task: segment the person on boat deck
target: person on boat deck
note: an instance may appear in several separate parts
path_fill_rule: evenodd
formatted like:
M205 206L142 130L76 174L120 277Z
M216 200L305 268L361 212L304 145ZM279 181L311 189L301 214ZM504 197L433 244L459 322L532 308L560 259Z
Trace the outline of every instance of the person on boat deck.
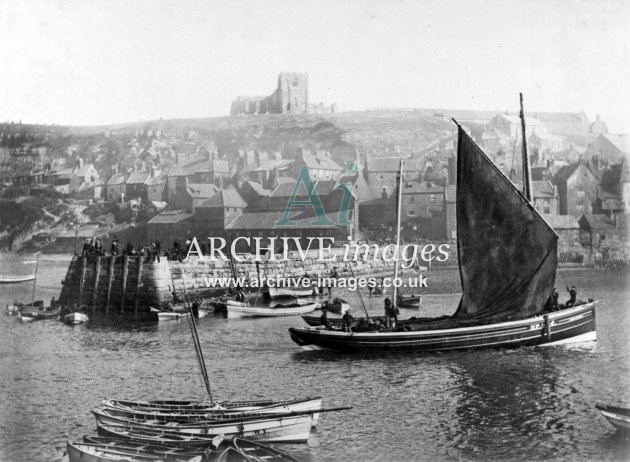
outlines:
M198 300L199 299L195 299L192 304L191 307L192 313L194 318L199 318L199 312L200 304Z
M552 299L552 309L553 311L557 311L560 309L558 303L559 295L556 289L557 288L554 288L551 295Z
M349 311L346 311L342 318L342 329L347 332L352 332L352 326L354 319L352 315L351 315Z
M236 300L240 302L244 302L245 300L245 295L242 288L241 287L237 287L236 294Z
M56 311L54 310L58 307L58 303L56 300L54 296L51 299L49 310L52 311Z
M573 286L569 289L568 285L567 287L567 291L569 292L570 298L566 303L566 307L572 307L576 305L577 298L577 292L575 286Z
M384 311L386 321L386 325L387 327L391 327L395 326L396 319L396 315L394 311L393 305L391 300L389 297L385 297L384 300ZM392 326L392 317L394 321Z
M328 320L327 312L326 308L322 308L322 314L320 318L320 324L324 326L327 330L331 330L331 324L329 318Z
M337 280L338 276L337 268L335 267L332 268L330 276L331 280ZM331 296L332 288L333 283L332 282L328 285L327 290L328 288L328 294L329 298Z

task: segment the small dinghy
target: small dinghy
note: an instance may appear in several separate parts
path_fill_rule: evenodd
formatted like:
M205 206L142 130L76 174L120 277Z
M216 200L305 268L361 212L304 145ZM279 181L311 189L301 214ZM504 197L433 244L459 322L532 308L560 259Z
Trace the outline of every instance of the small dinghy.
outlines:
M621 404L611 405L597 403L596 407L608 421L618 429L625 432L630 432L630 406Z
M30 281L34 280L36 276L35 274L29 274L31 275L14 276L0 275L0 284L5 284L18 283Z
M229 301L226 303L227 309L227 319L247 317L268 317L287 316L298 315L308 313L317 309L322 305L319 303L302 303L298 300L297 302L289 304L277 304L273 306L250 306L246 303L234 301Z
M258 461L262 460L270 462L299 462L295 458L288 454L271 447L245 438L235 437L232 442L232 446L241 454L245 455L247 461Z
M89 317L85 314L80 312L71 312L73 313L66 314L62 319L65 324L71 325L75 325L85 323L89 321Z
M157 313L159 322L166 321L176 321L185 318L191 315L187 310L162 310L151 307L151 311Z
M90 435L84 435L82 443L97 445L110 450L114 449L123 452L134 454L140 453L148 455L153 455L162 457L166 460L174 460L172 459L183 460L199 456L204 456L209 460L213 460L221 453L212 449L198 448L189 448L173 446L166 444L149 444L141 443L129 440L123 440L114 438Z
M331 301L326 301L322 304L321 309L324 310L342 315L346 313L350 308L349 304L344 300L339 298L335 298Z
M200 462L204 459L202 455L188 456L181 456L175 453L165 454L154 454L140 447L135 449L127 449L112 447L100 444L82 443L72 443L68 441L67 446L68 457L70 462L84 462L88 461L93 462L124 461L128 462L132 461L145 462L172 460L187 462Z
M398 307L402 308L413 309L418 309L422 302L422 297L414 295L401 295L398 300Z

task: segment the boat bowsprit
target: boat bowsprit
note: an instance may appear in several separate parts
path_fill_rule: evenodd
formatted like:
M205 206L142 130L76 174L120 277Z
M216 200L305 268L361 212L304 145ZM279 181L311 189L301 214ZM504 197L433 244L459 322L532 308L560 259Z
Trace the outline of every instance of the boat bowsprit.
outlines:
M615 405L597 403L596 406L607 420L619 430L625 432L630 432L630 406L626 404L613 404Z

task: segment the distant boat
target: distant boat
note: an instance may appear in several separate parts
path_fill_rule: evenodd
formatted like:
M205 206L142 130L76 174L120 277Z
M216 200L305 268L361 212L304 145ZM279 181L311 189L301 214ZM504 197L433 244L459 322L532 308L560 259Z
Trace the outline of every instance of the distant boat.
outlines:
M350 308L349 304L344 300L339 298L335 298L331 301L326 301L322 304L321 308L331 312L340 314L342 315L346 313Z
M304 304L299 301L289 304L277 304L273 306L251 306L243 302L231 301L226 302L228 319L248 317L273 317L299 315L308 313L317 309L322 305L319 303L308 303Z
M80 312L71 312L73 313L66 314L62 319L65 324L71 325L75 325L87 322L89 321L89 317L85 314Z
M276 298L285 297L306 297L313 296L315 290L311 287L301 287L269 287L268 292L264 292L272 299Z
M158 314L158 319L160 322L165 321L176 321L190 316L190 312L183 310L164 310L153 308L151 306L150 310Z
M5 284L14 283L18 283L30 281L35 279L36 275L34 274L28 274L30 275L14 276L0 276L0 283Z
M407 296L402 296L402 295L398 297L398 307L402 308L415 309L419 308L422 302L422 297L413 295Z
M610 405L598 403L597 402L596 407L608 421L618 429L625 432L630 432L630 407L622 405Z

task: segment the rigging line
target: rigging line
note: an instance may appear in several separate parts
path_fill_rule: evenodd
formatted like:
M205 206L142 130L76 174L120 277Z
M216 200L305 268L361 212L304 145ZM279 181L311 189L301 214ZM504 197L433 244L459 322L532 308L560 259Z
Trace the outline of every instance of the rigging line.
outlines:
M514 141L512 157L510 170L509 179L512 180L512 176L514 168L514 166L513 168L515 154L516 142L517 141L516 136L514 140Z
M360 290L358 286L356 291L361 305L366 314L366 316L369 320L370 316L368 312ZM350 269L351 274L352 278L356 281L356 280L353 269L350 263L351 262L348 262L348 266Z
M190 325L197 347L198 357L200 365L203 373L203 377L211 402L213 402L212 394L206 366L205 364L198 334L196 327L190 302L186 288L185 282L184 280L183 288L185 295L185 299L189 314L190 318L189 327Z
M206 388L210 397L210 401L213 401L208 377L207 372L200 347L199 341L196 328L193 323L191 330L192 336L195 343L195 348L202 373L203 378L206 385ZM172 285L173 283L173 295L175 295L175 284L173 274L173 269L169 259L169 269ZM188 295L186 290L185 283L184 279L182 274L182 282L185 294L185 299L187 303L188 301ZM192 311L188 302L188 307L189 314L192 318ZM191 326L189 323L189 327Z

